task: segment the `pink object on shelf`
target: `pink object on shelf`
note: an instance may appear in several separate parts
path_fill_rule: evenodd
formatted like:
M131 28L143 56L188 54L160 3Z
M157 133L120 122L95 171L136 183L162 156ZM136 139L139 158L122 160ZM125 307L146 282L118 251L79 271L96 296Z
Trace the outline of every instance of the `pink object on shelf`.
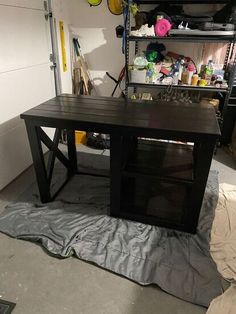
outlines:
M195 71L195 67L193 63L190 63L188 66L188 71L193 72Z
M163 19L158 20L155 26L155 32L156 36L161 37L167 36L167 35L169 31L172 27L170 22L168 20L163 18Z

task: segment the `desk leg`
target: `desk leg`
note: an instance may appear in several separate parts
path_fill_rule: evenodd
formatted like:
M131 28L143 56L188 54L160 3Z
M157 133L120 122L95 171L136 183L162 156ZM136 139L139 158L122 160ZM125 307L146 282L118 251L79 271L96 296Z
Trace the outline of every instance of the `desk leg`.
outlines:
M110 215L115 216L119 216L120 212L121 202L121 177L122 155L122 137L118 135L111 135L110 138L110 181L111 179L110 188L110 204L111 202L110 211Z
M40 195L40 198L43 204L44 203L48 202L51 200L50 189L50 184L47 178L47 174L45 166L44 158L40 136L40 127L35 126L25 121L29 142L31 150L32 157L37 181Z
M67 134L67 140L68 156L70 164L69 173L69 175L76 173L78 171L77 162L76 144L75 143L75 131L73 130L66 130Z
M194 152L195 158L194 177L194 181L191 192L190 197L189 207L186 216L186 224L188 231L195 234L198 223L199 216L204 195L209 173L213 155L215 147L215 142L208 142L200 142L196 144Z

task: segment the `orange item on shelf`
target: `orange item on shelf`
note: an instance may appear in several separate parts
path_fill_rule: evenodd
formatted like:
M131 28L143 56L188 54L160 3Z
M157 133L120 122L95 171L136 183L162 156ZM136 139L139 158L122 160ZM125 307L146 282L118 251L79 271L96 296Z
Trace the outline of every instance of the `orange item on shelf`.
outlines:
M198 85L199 77L197 74L195 74L192 76L191 85L196 86Z

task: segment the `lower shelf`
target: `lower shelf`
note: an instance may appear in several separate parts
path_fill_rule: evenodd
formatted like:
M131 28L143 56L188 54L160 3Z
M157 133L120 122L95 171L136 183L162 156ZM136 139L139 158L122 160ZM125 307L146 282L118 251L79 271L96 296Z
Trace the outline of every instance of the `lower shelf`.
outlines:
M162 182L155 180L143 180L140 178L135 178L123 176L122 181L121 215L123 214L132 216L138 218L143 216L148 217L149 223L155 224L163 222L163 225L179 226L183 225L188 203L188 197L190 189L189 186L170 183Z

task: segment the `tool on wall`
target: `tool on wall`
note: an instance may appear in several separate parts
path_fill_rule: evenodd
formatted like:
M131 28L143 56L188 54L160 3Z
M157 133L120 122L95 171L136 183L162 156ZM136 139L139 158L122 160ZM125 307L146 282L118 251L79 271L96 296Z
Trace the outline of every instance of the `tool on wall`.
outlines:
M64 22L63 21L59 21L60 36L61 42L61 50L62 56L63 68L63 72L66 72L67 70L67 59L66 55L65 40L64 26Z

